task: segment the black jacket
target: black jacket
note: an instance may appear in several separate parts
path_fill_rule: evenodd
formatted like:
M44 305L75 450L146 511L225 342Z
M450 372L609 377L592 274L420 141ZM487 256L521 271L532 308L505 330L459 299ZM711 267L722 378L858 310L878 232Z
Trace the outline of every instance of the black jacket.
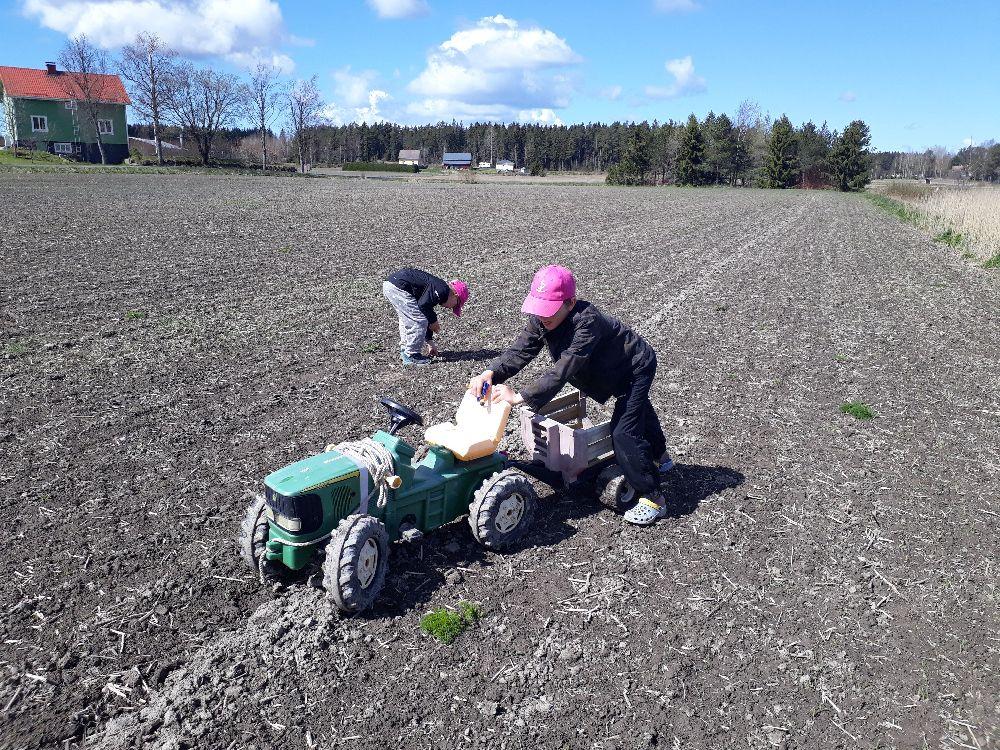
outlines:
M416 268L403 268L391 274L387 280L401 290L406 292L417 300L417 304L429 323L437 322L437 315L434 307L447 301L451 291L450 287L446 281L427 272ZM427 339L433 338L429 330Z
M529 315L525 328L510 348L493 361L487 368L494 372L493 383L503 383L521 370L547 345L554 363L532 384L520 390L526 404L535 411L552 399L567 382L601 403L626 392L636 373L656 367L656 357L653 348L630 328L616 319L603 313L591 303L579 299L568 317L555 330L547 331L536 316Z

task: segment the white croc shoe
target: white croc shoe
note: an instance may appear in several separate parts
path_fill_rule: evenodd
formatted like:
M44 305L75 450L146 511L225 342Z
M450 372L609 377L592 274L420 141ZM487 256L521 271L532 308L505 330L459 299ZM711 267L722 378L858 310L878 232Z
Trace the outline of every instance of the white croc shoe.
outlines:
M635 525L648 526L667 515L667 509L665 499L662 494L657 493L649 497L642 496L631 509L624 514L624 520Z

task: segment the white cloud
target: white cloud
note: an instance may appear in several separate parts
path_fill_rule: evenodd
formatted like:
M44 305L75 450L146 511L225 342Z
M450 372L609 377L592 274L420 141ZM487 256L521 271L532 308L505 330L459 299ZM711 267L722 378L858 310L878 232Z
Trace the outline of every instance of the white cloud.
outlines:
M654 6L656 10L666 13L683 12L690 12L700 9L700 5L693 0L654 0Z
M364 122L373 123L388 119L381 111L380 103L391 98L389 93L373 86L378 75L376 71L368 70L353 72L350 66L345 66L332 72L334 80L335 101L327 105L321 114L325 118L338 125L348 122Z
M483 18L472 27L457 32L429 53L425 68L408 86L410 91L424 98L407 107L411 113L450 119L512 119L522 110L566 107L574 86L566 70L582 60L563 39L550 30L534 26L521 26L516 20L498 15Z
M256 64L261 62L269 64L283 75L290 75L294 72L295 66L294 60L286 54L271 52L265 50L255 49L248 53L240 52L233 52L226 55L226 59L241 67L252 69Z
M854 102L857 98L855 93L852 91L844 91L839 95L838 99L843 102Z
M967 137L962 140L962 145L966 147L970 146L975 145L975 143L974 139L970 137Z
M673 77L673 82L666 86L645 86L645 92L648 97L656 99L667 99L704 92L706 88L706 82L704 78L696 74L692 57L688 56L681 58L668 60L665 64L666 71Z
M563 122L552 109L546 108L541 109L523 110L518 113L518 121L548 125L563 125Z
M599 94L602 98L614 101L619 99L622 93L623 89L621 85L614 85L607 87L600 90Z
M378 74L372 70L360 71L356 73L352 72L351 66L347 65L332 72L335 83L335 93L338 99L349 106L359 106L368 100L369 93L372 89L372 85Z
M155 33L167 44L184 55L226 57L239 65L273 56L281 69L289 69L292 60L286 55L275 55L271 50L286 37L280 5L273 0L22 0L23 15L36 19L45 27L73 36L84 34L101 47L116 48L133 41L139 32Z
M381 18L395 19L416 17L427 13L429 9L425 0L367 0L368 4L377 14Z

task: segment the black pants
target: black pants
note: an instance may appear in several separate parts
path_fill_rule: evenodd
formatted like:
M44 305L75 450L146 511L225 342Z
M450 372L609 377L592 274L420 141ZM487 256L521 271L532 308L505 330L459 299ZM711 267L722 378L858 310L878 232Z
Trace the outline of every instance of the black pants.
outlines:
M655 359L650 366L637 372L627 392L617 398L610 422L613 447L616 459L628 483L641 495L647 496L657 491L659 484L659 460L666 450L666 440L654 408L649 399L649 392L656 370Z

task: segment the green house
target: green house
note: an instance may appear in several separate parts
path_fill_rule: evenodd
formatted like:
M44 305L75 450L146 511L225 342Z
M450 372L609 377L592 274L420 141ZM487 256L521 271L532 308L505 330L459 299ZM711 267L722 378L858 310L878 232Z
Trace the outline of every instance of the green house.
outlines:
M128 155L126 108L131 102L118 75L88 74L72 74L58 70L56 64L49 62L44 70L0 66L0 95L3 105L0 127L6 134L5 140L18 147L49 152L89 162L100 162L99 135L108 164L121 163ZM97 118L87 116L89 100L93 100L97 109ZM89 96L84 95L80 80L85 82Z

